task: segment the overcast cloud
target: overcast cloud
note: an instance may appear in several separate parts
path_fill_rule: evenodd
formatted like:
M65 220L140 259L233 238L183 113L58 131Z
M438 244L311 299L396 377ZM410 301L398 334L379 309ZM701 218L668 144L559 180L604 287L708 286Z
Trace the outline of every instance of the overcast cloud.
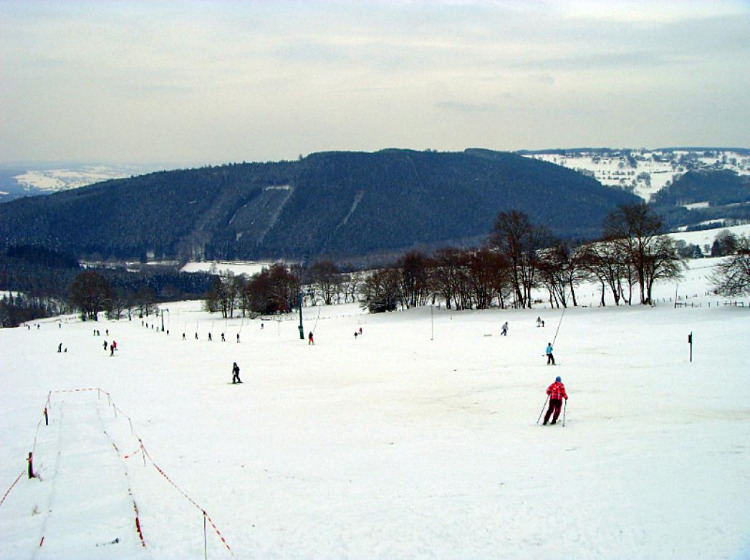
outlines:
M188 165L225 162L291 159L320 150L377 150L390 147L449 150L477 147L507 150L593 146L628 147L707 146L750 147L750 1L602 1L591 0L411 1L74 1L0 0L0 161L57 160L125 162L170 162Z

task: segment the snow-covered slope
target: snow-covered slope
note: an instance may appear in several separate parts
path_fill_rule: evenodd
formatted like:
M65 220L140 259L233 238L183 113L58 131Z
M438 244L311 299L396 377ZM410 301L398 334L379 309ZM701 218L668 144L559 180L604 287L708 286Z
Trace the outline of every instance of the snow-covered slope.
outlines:
M124 178L166 168L162 165L108 164L60 164L50 163L48 164L35 164L25 167L21 164L12 166L8 165L0 165L0 202L5 202L24 196L33 196L49 194L59 191L77 188L112 179Z
M745 151L741 152L729 149L699 150L677 150L615 149L603 150L552 150L548 152L532 152L526 156L564 166L594 177L604 185L626 189L648 201L652 195L690 170L718 169L731 170L741 174L750 174L750 157Z
M130 176L129 172L119 166L115 168L108 166L85 166L78 169L57 169L35 170L28 171L15 177L19 184L24 187L33 187L40 190L49 191L57 191L80 187L110 179Z
M304 330L315 332L315 346L299 339L296 316L250 321L209 316L197 302L170 304L163 314L168 333L159 331L160 319L88 323L69 317L0 332L0 493L0 558L229 558L433 558L738 559L750 557L750 394L746 360L750 307L724 306L707 292L712 259L701 259L678 284L658 285L656 307L585 307L563 310L456 312L438 308L369 316L353 305L304 309ZM560 374L569 394L564 426L538 426L547 386ZM580 288L579 299L589 306L598 301L597 288ZM545 366L544 347L553 340L559 366ZM26 456L32 450L38 479L26 478ZM241 367L242 386L229 384L234 361ZM119 349L112 358L102 342L115 339ZM689 361L688 333L694 334L693 362ZM510 322L508 337L498 336L501 323ZM674 308L674 293L691 306ZM545 328L536 328L537 315L546 320Z

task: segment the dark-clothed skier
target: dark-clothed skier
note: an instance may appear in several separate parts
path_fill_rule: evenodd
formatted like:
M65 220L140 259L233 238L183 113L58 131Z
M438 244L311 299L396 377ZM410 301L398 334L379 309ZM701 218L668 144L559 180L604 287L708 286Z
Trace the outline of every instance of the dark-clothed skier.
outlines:
M240 369L236 362L233 363L232 373L233 377L232 378L232 384L241 383L242 383L239 376L240 370Z
M314 338L313 333L314 332L310 331L308 337L308 344L310 345L314 345Z
M547 364L548 365L555 365L555 360L553 354L553 347L551 343L548 343L548 345L546 349L546 354L548 359Z
M555 424L559 417L561 411L563 398L567 401L568 397L564 385L561 381L561 377L558 376L553 384L549 386L546 392L550 397L549 408L545 416L543 425L546 425L551 415L552 415L552 419L551 424Z

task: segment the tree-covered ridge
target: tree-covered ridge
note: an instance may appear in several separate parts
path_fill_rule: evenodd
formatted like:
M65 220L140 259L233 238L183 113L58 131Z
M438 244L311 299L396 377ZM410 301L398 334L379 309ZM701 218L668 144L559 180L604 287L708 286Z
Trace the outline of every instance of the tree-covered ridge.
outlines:
M652 202L657 206L677 206L705 202L713 206L741 203L750 201L750 176L739 175L730 171L715 171L713 172L689 172L674 183L666 187L654 195Z
M632 195L605 188L594 180L558 166L508 153L471 150L460 153L419 152L406 150L387 150L375 153L335 152L314 154L294 162L240 164L156 173L128 179L121 179L48 196L20 200L0 205L0 235L3 244L36 244L74 253L77 257L121 258L290 258L305 259L328 255L334 258L358 257L379 252L403 252L413 247L475 244L488 237L498 212L517 208L563 237L595 237L600 233L602 218L617 205L634 202Z
M84 273L101 279L107 287L105 297L99 299L103 308L119 317L127 309L144 309L155 304L168 301L201 298L209 288L212 276L207 273L183 273L175 266L132 265L128 267L121 265L98 268L84 267L68 255L38 245L10 246L6 251L0 251L0 309L0 327L16 326L22 322L69 312L74 299L71 292L77 278Z
M669 186L664 188L653 196L651 203L657 211L665 217L665 224L669 228L685 225L699 224L710 221L747 221L750 217L750 176L737 174L730 171L704 171L700 172L689 172Z

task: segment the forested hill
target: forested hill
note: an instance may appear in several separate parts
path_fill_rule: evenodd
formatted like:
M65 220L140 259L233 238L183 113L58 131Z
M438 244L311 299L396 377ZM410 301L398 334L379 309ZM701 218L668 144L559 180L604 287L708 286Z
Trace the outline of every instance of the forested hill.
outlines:
M657 193L652 198L651 203L656 211L662 216L667 228L676 228L683 225L689 228L699 227L703 224L747 223L750 218L750 176L737 174L731 171L691 171Z
M317 153L293 162L237 164L157 173L106 182L48 196L22 199L0 205L0 237L4 245L37 244L73 252L80 257L142 258L152 254L158 258L254 259L259 258L348 258L420 247L478 243L491 231L498 212L516 209L527 213L535 224L545 225L562 236L585 237L598 236L604 216L619 204L638 202L633 195L601 186L597 181L562 167L513 154L480 150L451 153L387 150L374 153L344 152Z

